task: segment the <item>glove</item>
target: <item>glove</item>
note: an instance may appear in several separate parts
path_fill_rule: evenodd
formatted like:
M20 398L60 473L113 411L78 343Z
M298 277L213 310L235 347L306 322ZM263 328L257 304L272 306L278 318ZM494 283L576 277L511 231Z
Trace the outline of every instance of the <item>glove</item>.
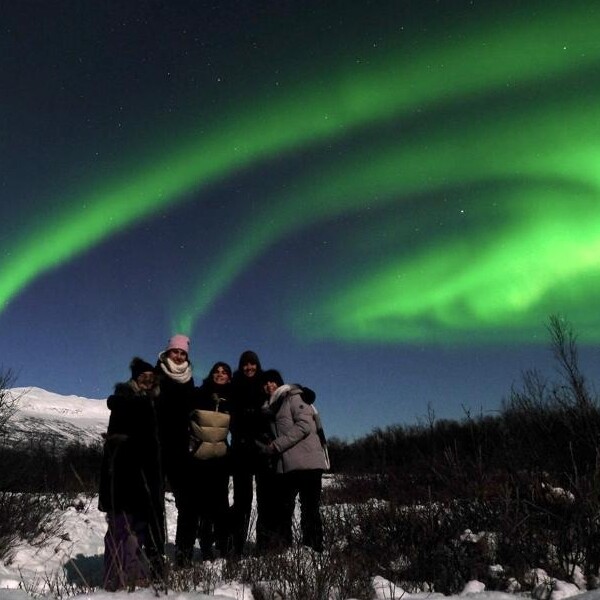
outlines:
M263 443L257 440L255 440L255 442L259 450L259 453L267 455L273 455L277 453L277 449L275 447L272 443L266 444Z

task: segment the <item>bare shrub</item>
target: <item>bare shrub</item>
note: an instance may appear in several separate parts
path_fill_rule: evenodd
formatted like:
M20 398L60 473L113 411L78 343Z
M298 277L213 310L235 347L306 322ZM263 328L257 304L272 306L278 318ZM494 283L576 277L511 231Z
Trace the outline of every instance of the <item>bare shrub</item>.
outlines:
M286 600L327 600L331 598L346 598L350 597L369 600L373 594L369 575L364 569L364 562L361 556L349 554L347 549L337 545L326 544L325 552L319 553L297 543L285 552L247 558L239 561L228 562L225 572L227 579L241 581L251 586L254 598L258 600L273 600L277 598L286 598Z
M51 443L45 443L39 440L32 440L8 446L0 446L0 462L11 465L11 469L5 469L0 472L0 489L8 491L39 493L63 493L72 494L97 492L102 452L100 444L89 446L75 442L64 447Z
M437 591L448 593L459 590L467 578L478 577L491 589L503 589L511 577L523 578L532 568L542 567L553 577L574 580L577 569L582 569L590 587L596 584L600 570L600 405L579 368L576 337L570 324L558 316L551 316L548 326L558 379L552 382L533 369L524 373L519 387L515 386L497 416L472 415L467 408L462 421L438 420L430 409L426 422L415 426L394 426L349 443L333 440L333 454L344 472L338 476L338 483L328 491L329 501L363 503L353 517L353 535L348 538L348 545L369 555L368 572L380 574L410 590L431 586ZM491 559L482 548L493 537L495 558L505 567L502 575L490 575ZM476 534L462 536L467 527Z
M203 561L205 562L195 563L190 567L185 569L172 569L167 573L165 582L163 582L165 589L170 589L174 591L187 592L199 592L205 594L214 594L215 589L223 578L223 561Z
M572 577L576 566L580 566L590 582L597 579L600 567L600 525L598 517L600 513L600 406L597 398L591 392L579 367L575 333L570 324L558 316L551 316L548 326L559 379L550 383L534 371L524 374L522 389L514 390L504 408L503 417L509 426L513 447L521 461L522 468L528 470L530 480L537 483L525 525L541 520L549 538L546 542L551 549L548 560L558 576Z
M24 540L34 546L41 546L50 538L57 535L61 532L63 524L61 513L57 509L57 498L51 495L27 494L8 492L0 492L0 559L10 563L12 552L16 543L20 540Z
M6 439L7 429L9 422L17 410L17 404L19 397L10 389L14 386L16 377L10 369L5 369L0 366L0 443L4 443Z

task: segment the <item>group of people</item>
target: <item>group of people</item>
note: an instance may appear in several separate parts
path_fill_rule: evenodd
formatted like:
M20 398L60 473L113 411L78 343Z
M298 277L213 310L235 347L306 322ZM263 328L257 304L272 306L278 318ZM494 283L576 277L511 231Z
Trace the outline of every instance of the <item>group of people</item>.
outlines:
M252 511L253 493L256 489L256 552L284 549L293 542L292 527L296 496L300 497L302 543L320 552L323 546L323 532L319 509L322 472L330 467L320 416L314 406L315 392L297 384L285 384L278 370L263 370L256 352L243 351L235 374L226 362L216 362L200 386L195 385L189 354L189 337L180 334L172 336L155 366L137 357L130 362L131 377L126 383L118 383L106 403L111 412L105 440L100 485L99 507L107 513L104 588L111 590L133 587L150 578L162 578L165 566L165 489L168 484L174 496L177 510L175 566L191 566L197 539L203 561L219 557L241 556L245 552ZM233 482L233 505L228 504L230 476Z

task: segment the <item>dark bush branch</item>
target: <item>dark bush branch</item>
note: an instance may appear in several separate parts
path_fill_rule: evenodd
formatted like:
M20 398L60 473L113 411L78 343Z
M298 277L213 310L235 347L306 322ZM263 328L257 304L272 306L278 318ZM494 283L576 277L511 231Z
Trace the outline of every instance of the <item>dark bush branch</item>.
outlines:
M17 403L19 399L11 389L14 386L16 378L12 370L4 368L0 366L0 442L4 441L7 431L8 423L15 413L17 409Z
M562 399L563 392L577 405L583 407L591 406L593 402L592 397L587 387L584 375L580 372L577 345L577 337L570 323L558 315L551 315L549 319L548 330L550 334L553 354L558 364L558 369L566 385L559 388L557 393L558 399Z

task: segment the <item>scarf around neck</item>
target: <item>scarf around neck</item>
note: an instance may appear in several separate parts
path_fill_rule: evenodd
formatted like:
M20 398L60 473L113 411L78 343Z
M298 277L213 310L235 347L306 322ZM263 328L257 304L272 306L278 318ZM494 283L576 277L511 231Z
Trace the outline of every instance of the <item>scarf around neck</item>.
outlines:
M178 383L186 383L192 378L192 368L190 362L187 361L180 365L175 364L172 360L167 357L161 357L160 364L162 371L170 378Z

